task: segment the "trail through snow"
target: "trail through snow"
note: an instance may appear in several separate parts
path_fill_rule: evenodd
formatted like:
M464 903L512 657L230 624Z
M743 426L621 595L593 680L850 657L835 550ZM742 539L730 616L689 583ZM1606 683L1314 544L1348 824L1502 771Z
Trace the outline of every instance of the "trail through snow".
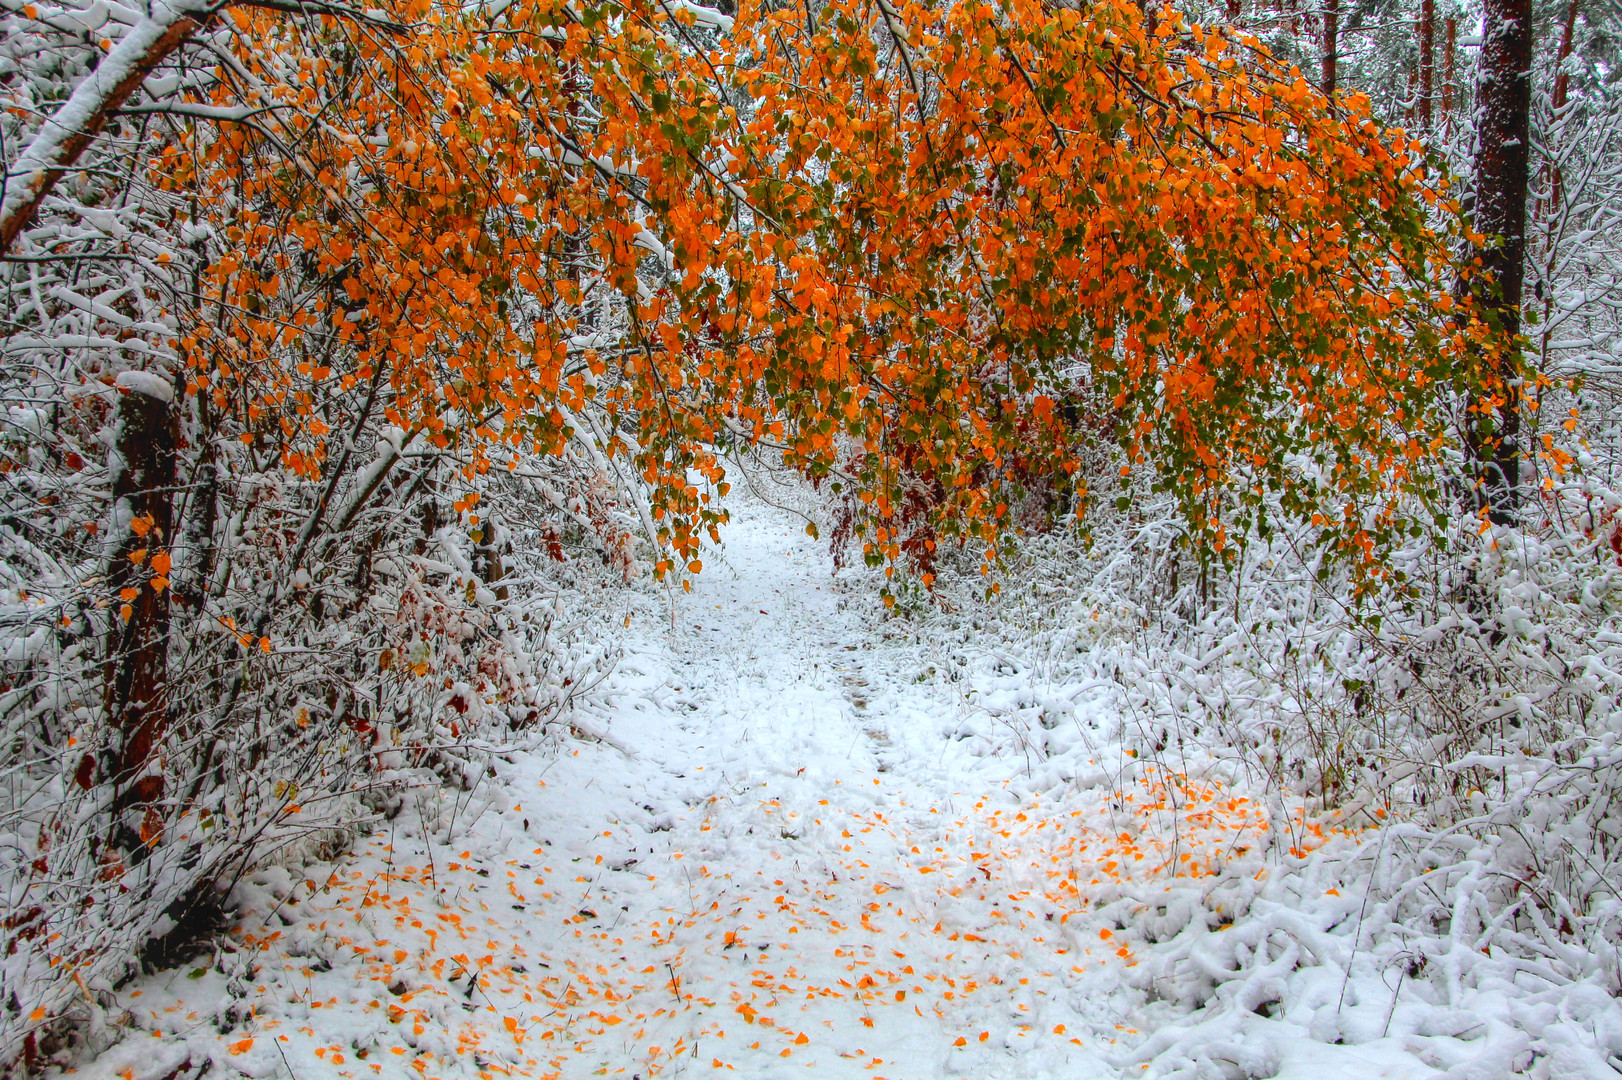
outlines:
M1103 688L1070 687L1050 699L990 656L962 683L943 679L913 647L905 624L866 625L844 606L825 551L788 513L751 503L670 621L652 602L627 615L625 660L588 721L612 741L584 738L506 763L470 794L435 790L406 797L404 810L328 867L267 867L239 886L238 922L227 950L133 982L117 993L122 1022L144 1028L106 1051L90 1071L145 1080L213 1061L215 1074L262 1077L721 1076L771 1078L1084 1077L1138 1075L1144 995L1125 979L1154 925L1098 913L1093 888L1125 878L1194 874L1267 839L1259 807L1226 791L1111 777L1113 718ZM1384 1041L1355 1048L1309 1043L1245 1076L1435 1075ZM987 734L1019 710L1041 710L1043 744L1024 754L989 754ZM1092 775L1039 778L1040 760L1097 743ZM1171 830L1148 827L1145 809L1176 819Z

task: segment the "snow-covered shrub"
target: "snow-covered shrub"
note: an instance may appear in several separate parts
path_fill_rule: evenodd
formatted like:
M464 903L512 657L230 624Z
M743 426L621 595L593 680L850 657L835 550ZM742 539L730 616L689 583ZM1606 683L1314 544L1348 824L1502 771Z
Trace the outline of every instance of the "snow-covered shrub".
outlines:
M197 108L223 80L254 82L225 19L160 58L70 169L7 241L0 277L4 411L0 442L0 1063L37 1057L77 1019L93 1042L102 1030L100 992L125 976L154 939L184 936L234 876L257 863L341 847L354 830L395 811L410 785L476 785L495 755L548 738L575 699L595 688L617 657L602 609L613 589L646 569L638 541L653 534L644 490L610 453L616 423L594 405L572 418L562 446L530 446L493 471L459 429L495 436L503 421L459 412L450 375L429 392L444 429L407 432L390 420L405 388L367 365L357 311L339 279L319 273L285 227L297 216L246 182L210 201L176 184L189 154L227 130L205 122L237 113ZM6 9L0 64L9 104L0 114L8 170L61 101L109 70L119 45L189 15L184 4L137 9L99 1ZM273 233L259 262L209 295L208 273L236 259L255 222ZM580 310L534 309L513 318L573 320ZM308 328L297 340L271 331L290 324ZM265 62L298 64L293 47ZM320 39L320 15L301 23ZM582 344L570 370L587 370ZM590 259L575 265L589 287Z
M1065 530L1024 536L993 600L972 566L937 574L934 593L914 589L895 611L913 622L951 678L975 685L966 706L989 716L983 736L1024 769L1031 793L1107 783L1126 786L1158 770L1260 799L1266 810L1265 842L1236 850L1205 876L1108 884L1088 900L1153 946L1126 975L1144 994L1144 1023L1162 1032L1122 1061L1163 1077L1266 1076L1280 1038L1363 1043L1389 1037L1438 1041L1424 1052L1461 1075L1572 1075L1622 1053L1622 905L1615 886L1622 874L1622 560L1612 543L1618 494L1568 473L1528 506L1517 528L1466 524L1440 542L1410 545L1396 556L1408 592L1368 592L1358 601L1343 571L1322 563L1307 531L1251 537L1231 564L1189 550L1173 506L1139 501L1124 512L1094 514L1086 541ZM1069 732L1068 700L1108 685L1124 720L1120 732ZM1426 1029L1441 1007L1481 1013L1482 1031ZM975 672L974 655L997 658L1000 681L1020 688L999 691Z

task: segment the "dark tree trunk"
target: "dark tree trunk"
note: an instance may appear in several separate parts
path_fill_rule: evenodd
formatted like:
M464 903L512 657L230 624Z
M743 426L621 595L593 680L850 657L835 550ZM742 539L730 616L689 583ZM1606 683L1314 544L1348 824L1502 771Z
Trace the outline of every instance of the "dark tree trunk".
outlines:
M475 547L475 566L484 584L492 587L498 600L504 602L509 598L508 586L500 583L507 575L508 571L504 555L511 550L511 542L502 540L505 530L500 527L494 515L490 513L481 523L481 531Z
M1434 0L1422 0L1418 29L1419 37L1419 79L1418 122L1420 129L1428 132L1432 129L1433 113L1435 11Z
M1326 96L1333 97L1337 87L1338 61L1338 28L1339 0L1326 0L1323 12L1323 31L1324 37L1322 67L1322 90Z
M1471 284L1477 306L1495 332L1496 363L1503 387L1493 420L1493 431L1477 435L1474 457L1480 470L1481 494L1494 521L1512 521L1518 503L1520 479L1520 355L1518 343L1526 245L1525 236L1529 170L1530 77L1533 33L1530 0L1486 0L1484 33L1476 97L1475 226L1489 241L1477 254L1491 281Z
M118 737L111 778L117 792L115 806L120 811L150 805L163 797L163 777L148 773L154 750L168 726L167 643L170 621L170 597L165 570L173 535L172 500L176 474L177 418L164 382L153 375L137 380L121 380L118 431L114 449L112 486L114 542L108 576L115 611L104 673L106 711Z
M200 612L207 606L214 567L215 536L218 520L220 473L215 450L214 427L206 394L195 394L195 413L192 419L201 435L201 446L184 509L181 528L188 564L179 568L176 596L182 605L191 604Z

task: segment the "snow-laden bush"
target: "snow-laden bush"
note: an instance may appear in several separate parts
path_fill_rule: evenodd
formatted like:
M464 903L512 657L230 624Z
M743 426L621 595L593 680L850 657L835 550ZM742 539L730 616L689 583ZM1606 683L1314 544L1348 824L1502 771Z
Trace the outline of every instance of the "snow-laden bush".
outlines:
M1306 533L1253 537L1228 565L1188 549L1173 509L1140 502L1127 512L1095 514L1086 542L1068 529L1025 536L989 601L981 574L944 557L934 592L904 587L898 613L915 623L950 676L978 689L965 705L986 714L983 736L1024 770L1031 793L1175 774L1261 799L1268 810L1263 841L1231 851L1212 874L1107 884L1090 896L1095 912L1142 933L1150 948L1126 976L1143 992L1143 1025L1160 1033L1121 1061L1160 1077L1270 1076L1280 1038L1356 1043L1405 1038L1451 1075L1592 1075L1609 1056L1622 1063L1622 802L1622 564L1614 519L1622 498L1591 479L1555 485L1528 509L1520 528L1466 526L1441 543L1404 548L1396 560L1408 592L1368 592L1357 602L1344 572L1321 562ZM1125 720L1119 732L1067 733L1069 698L1107 684ZM992 655L1022 689L998 697L975 681L975 655ZM1438 1008L1461 1018L1454 1030L1434 1030Z
M251 269L280 285L207 296L208 269L240 258L244 228L286 226L291 215L249 177L213 204L174 185L185 153L221 136L191 99L242 77L231 23L220 19L160 56L133 94L106 109L100 135L29 214L12 215L24 174L13 170L0 287L0 801L0 1064L36 1057L69 1028L99 1037L101 993L165 935L186 936L234 876L257 863L341 847L354 830L394 810L410 785L476 785L493 755L539 740L615 662L602 603L640 567L637 539L653 532L640 479L622 472L607 449L616 432L602 410L583 410L560 447L522 453L493 472L474 450L473 428L494 439L502 418L468 417L440 387L428 390L443 430L406 432L389 419L405 389L366 364L364 311L284 233ZM1 12L0 76L10 96L0 119L8 171L58 107L155 20L185 17L181 6L69 2ZM566 322L580 312L535 309L524 316ZM307 329L298 341L271 332L293 324ZM333 435L329 449L303 436L316 429ZM247 360L231 341L264 342ZM583 345L568 370L586 370ZM300 24L319 37L320 15ZM589 258L576 268L590 286Z
M609 670L615 657L592 598L623 577L624 566L607 566L568 518L531 511L487 514L476 526L424 486L444 465L425 456L354 519L359 541L336 535L295 562L292 551L315 495L282 474L217 469L213 494L218 504L206 564L195 549L176 545L164 658L167 724L156 732L137 781L148 780L147 798L131 802L131 778L117 773L126 734L110 721L106 674L116 610L97 583L107 564L78 523L108 521L105 470L87 462L68 483L53 470L26 467L43 450L13 437L3 481L9 519L0 536L7 576L0 628L7 684L0 730L7 779L0 793L0 880L5 907L0 1046L10 1053L50 1022L96 1019L98 992L122 977L145 948L208 905L217 885L266 858L292 859L340 845L353 830L394 812L407 787L448 783L466 790L481 779L491 755L532 744ZM37 491L55 490L73 528L41 538ZM481 509L519 495L516 478L485 483Z

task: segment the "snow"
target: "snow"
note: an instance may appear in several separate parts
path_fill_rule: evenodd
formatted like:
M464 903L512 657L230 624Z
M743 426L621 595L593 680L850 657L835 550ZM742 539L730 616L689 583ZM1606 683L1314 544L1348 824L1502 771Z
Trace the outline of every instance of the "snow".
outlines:
M661 0L661 7L673 15L680 12L690 13L695 23L728 34L733 30L734 19L714 9L686 0Z
M1122 749L1123 712L1107 681L1048 682L990 646L944 655L905 623L872 620L867 581L833 576L827 554L790 511L744 502L689 596L641 595L623 621L623 663L552 749L509 756L471 789L415 789L332 865L266 866L239 885L231 945L119 989L115 1006L157 1046L148 1056L117 1046L80 1076L158 1075L182 1058L224 1077L707 1076L853 1078L1183 1076L1349 1080L1503 1076L1537 1062L1547 1077L1606 1076L1605 1054L1622 1051L1622 1013L1597 984L1546 985L1470 948L1431 959L1448 989L1421 973L1422 937L1384 922L1367 889L1391 841L1321 826L1197 759L1177 776Z
M126 370L117 376L116 385L121 388L147 396L167 404L173 402L173 385L169 380L158 374L135 370Z

